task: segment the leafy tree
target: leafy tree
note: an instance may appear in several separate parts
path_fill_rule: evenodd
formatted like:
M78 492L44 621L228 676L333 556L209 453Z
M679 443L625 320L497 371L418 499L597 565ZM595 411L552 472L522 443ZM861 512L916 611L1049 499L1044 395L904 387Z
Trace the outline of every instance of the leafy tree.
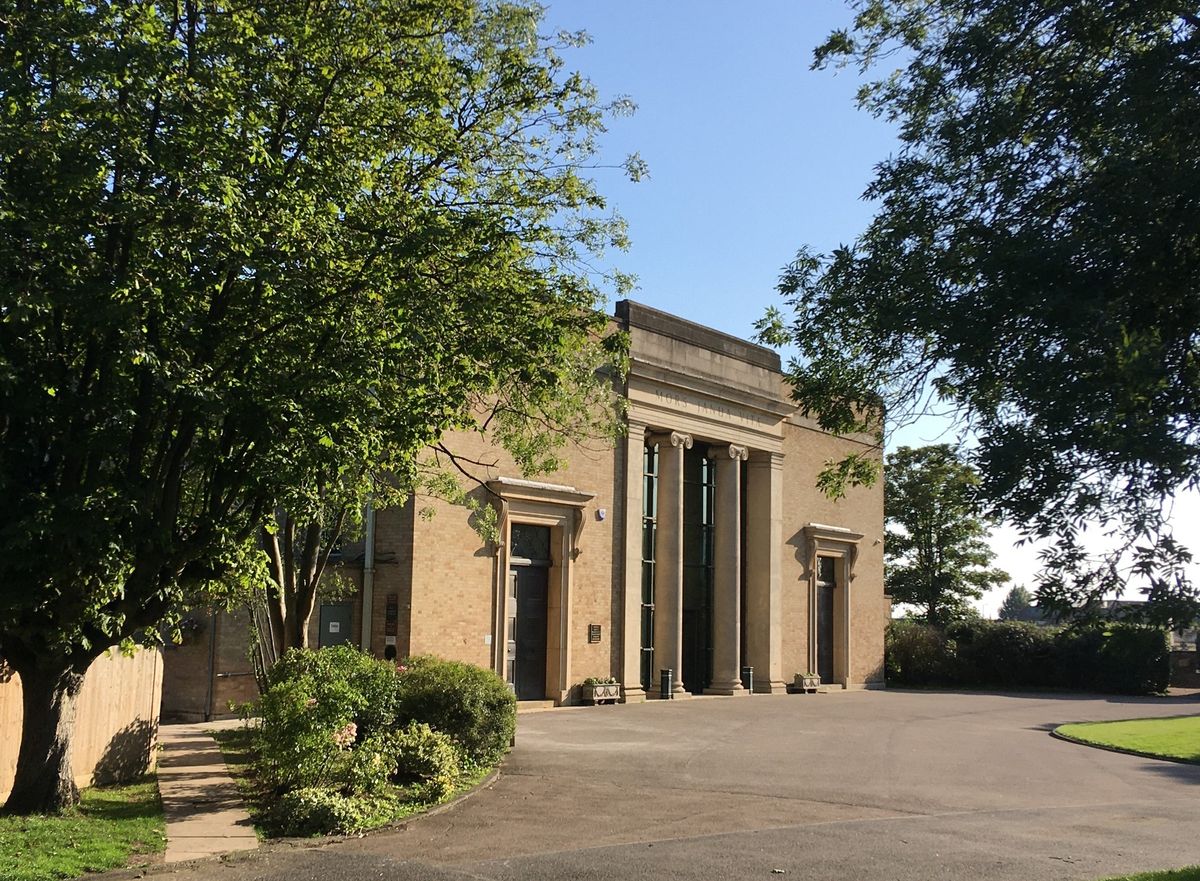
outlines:
M987 528L974 495L980 481L976 472L959 458L952 446L944 444L918 448L902 447L888 455L886 463L885 518L890 525L885 538L885 583L894 601L916 605L925 621L939 626L969 616L974 611L968 600L980 598L984 591L1007 580L1006 573L989 567L994 556L986 541Z
M1200 488L1200 19L1194 3L1180 0L856 0L853 28L835 32L816 50L814 67L852 65L876 78L860 89L859 106L899 125L900 150L881 164L865 195L879 207L862 237L824 257L804 248L782 275L780 289L795 315L771 314L761 325L766 338L793 342L800 352L790 371L799 401L829 430L872 430L881 404L895 423L913 418L934 400L957 411L975 437L981 496L1032 539L1056 536L1037 592L1040 606L1065 612L1133 583L1145 593L1153 620L1180 623L1197 613L1197 593L1183 573L1191 555L1173 536L1163 507L1179 490ZM1104 523L1113 550L1099 557L1084 550L1080 535L1087 523ZM839 463L844 484L873 479L866 459Z
M1033 597L1023 585L1015 585L1006 596L1000 608L998 616L1000 620L1015 621L1035 621L1040 620L1041 616L1038 609L1033 605Z
M311 570L312 524L336 533L383 473L402 491L436 466L423 453L448 430L489 430L528 468L553 461L556 430L603 420L612 393L598 377L623 365L621 341L608 335L590 257L625 238L588 176L605 113L628 104L601 105L589 82L564 70L559 41L538 36L539 8L522 3L445 0L345 0L335 4L139 2L23 5L6 10L0 36L0 489L0 652L23 680L25 726L8 811L59 810L78 798L70 771L71 727L84 672L97 654L168 617L189 591L244 567L258 532L276 514L281 564Z

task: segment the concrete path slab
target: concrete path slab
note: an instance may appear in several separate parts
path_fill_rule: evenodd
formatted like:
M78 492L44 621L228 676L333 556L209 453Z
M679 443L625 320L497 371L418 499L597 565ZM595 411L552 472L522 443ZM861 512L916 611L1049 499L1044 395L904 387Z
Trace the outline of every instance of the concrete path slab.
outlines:
M229 774L218 745L206 731L213 723L161 726L159 736L161 748L158 765L158 782L165 815L167 842L165 861L169 863L257 848L258 840L235 783Z

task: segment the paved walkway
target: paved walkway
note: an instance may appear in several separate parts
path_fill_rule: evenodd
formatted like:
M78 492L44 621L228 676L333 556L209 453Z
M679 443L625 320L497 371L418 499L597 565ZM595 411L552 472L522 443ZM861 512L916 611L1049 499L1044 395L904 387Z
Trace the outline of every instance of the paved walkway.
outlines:
M166 822L167 844L165 861L169 863L257 848L258 840L235 783L229 775L219 748L206 731L222 723L199 723L161 726L159 734L161 749L158 764L158 781Z

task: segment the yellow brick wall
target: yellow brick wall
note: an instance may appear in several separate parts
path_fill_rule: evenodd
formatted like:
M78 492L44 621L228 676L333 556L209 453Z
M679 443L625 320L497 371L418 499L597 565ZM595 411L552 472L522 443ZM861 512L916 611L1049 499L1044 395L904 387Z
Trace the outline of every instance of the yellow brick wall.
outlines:
M809 625L807 540L802 528L809 523L843 527L865 534L859 543L851 588L851 629L850 684L883 682L883 636L890 614L890 599L883 593L883 481L870 488L851 488L842 500L831 500L815 486L817 475L827 462L841 459L845 454L868 449L854 440L836 438L802 425L787 424L784 441L784 488L783 627L782 638L784 677L789 682L795 672L808 672L808 632Z
M432 508L433 516L413 518L412 565L411 654L434 653L491 668L495 646L485 644L485 637L492 633L495 616L494 599L499 559L471 527L468 510L434 499L418 498L414 509ZM536 476L535 480L571 486L596 495L583 510L584 519L573 567L570 603L571 685L589 676L606 676L618 670L620 654L620 583L613 545L616 541L614 499L616 457L610 443L591 441L565 450L566 467L553 474ZM482 479L523 476L506 455L475 434L458 434L448 437L446 445L465 458L494 463L492 468L476 469ZM601 643L587 644L587 625L601 624ZM482 501L491 498L485 489L477 487L470 492ZM600 508L607 512L604 520L597 519ZM381 535L378 547L385 547Z

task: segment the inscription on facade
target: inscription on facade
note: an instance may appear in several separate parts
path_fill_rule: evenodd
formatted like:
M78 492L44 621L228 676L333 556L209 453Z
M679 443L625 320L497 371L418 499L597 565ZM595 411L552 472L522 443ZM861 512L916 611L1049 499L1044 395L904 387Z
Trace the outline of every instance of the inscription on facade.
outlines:
M665 408L710 417L714 417L727 422L736 422L755 427L767 427L777 420L763 418L760 414L746 410L735 405L693 397L674 391L657 388L653 390L655 403Z

